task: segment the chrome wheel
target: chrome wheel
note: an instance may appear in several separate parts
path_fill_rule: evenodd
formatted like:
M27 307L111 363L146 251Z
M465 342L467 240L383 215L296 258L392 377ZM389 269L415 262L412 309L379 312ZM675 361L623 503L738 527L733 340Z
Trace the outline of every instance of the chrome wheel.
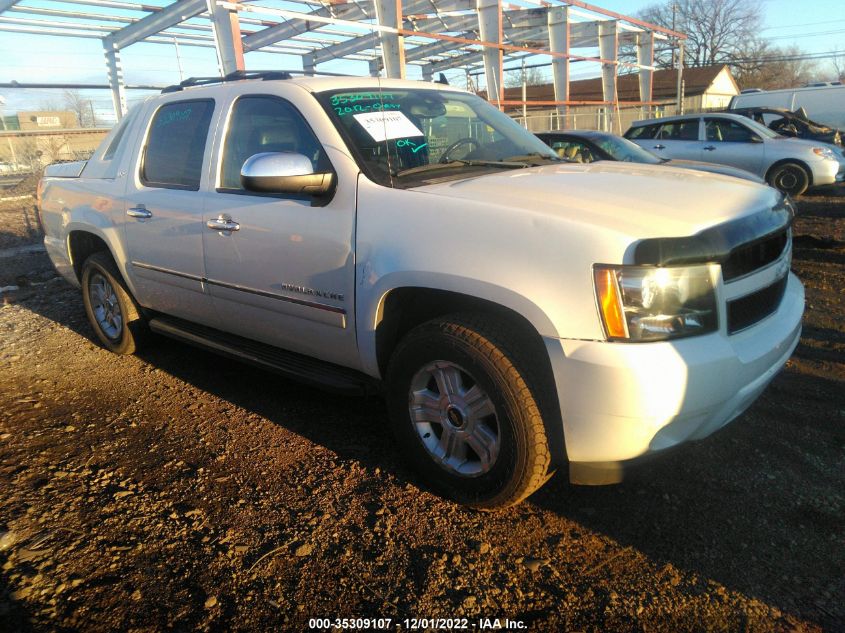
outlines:
M88 287L88 292L92 311L98 326L108 338L115 341L121 338L123 327L123 317L117 295L111 283L100 273L96 272L91 275Z
M430 456L447 471L469 477L479 476L491 470L497 459L500 448L500 431L493 401L476 380L460 366L447 361L434 361L416 373L411 382L409 396L409 408L411 420L419 437Z

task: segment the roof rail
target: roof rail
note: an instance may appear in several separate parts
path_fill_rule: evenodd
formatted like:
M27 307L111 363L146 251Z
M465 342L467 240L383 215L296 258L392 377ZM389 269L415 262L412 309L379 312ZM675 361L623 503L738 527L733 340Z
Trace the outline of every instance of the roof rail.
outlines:
M182 91L184 88L245 80L285 80L290 79L295 75L350 76L342 74L327 72L296 70L265 70L245 71L238 70L224 76L206 77L191 77L177 84L168 86L161 90L162 94Z

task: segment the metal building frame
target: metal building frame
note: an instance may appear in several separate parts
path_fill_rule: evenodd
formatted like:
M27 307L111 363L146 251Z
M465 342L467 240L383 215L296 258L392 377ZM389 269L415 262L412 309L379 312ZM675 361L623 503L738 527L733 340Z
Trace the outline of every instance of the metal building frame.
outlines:
M125 0L62 0L60 6L72 5L74 10L29 5L30 0L0 0L0 31L67 37L97 38L102 41L114 110L119 119L127 110L120 53L137 42L215 48L221 74L245 69L244 53L257 51L301 56L304 72L316 72L318 65L341 58L368 61L371 74L405 78L407 65L420 66L423 78L429 81L440 72L458 68L469 70L483 65L488 100L502 108L513 106L554 106L563 115L569 105L652 106L652 83L655 40L670 40L680 50L678 70L679 103L684 35L577 0L361 0L270 0L270 6L249 1L207 0L178 0L158 6ZM555 99L551 101L505 101L503 74L505 60L519 60L531 55L551 57ZM570 63L591 62L600 65L603 91L602 101L578 102L569 99ZM639 71L639 101L620 103L616 91L616 78L620 71ZM636 62L620 61L620 48L635 53ZM92 11L89 7L121 10L122 15Z

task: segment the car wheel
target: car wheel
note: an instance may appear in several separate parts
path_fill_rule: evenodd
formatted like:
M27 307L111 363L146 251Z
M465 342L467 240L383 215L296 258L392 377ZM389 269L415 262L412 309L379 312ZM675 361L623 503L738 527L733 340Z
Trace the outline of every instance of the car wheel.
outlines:
M141 313L140 309L129 292L116 265L110 255L105 252L98 252L91 255L83 264L81 281L84 307L88 318L102 344L111 351L118 354L131 354L139 349L148 332L146 322Z
M795 197L804 193L807 189L809 185L809 176L806 170L801 166L795 163L784 163L773 168L769 174L768 181L771 186L791 196Z
M552 474L550 449L538 403L530 387L533 368L513 353L518 348L504 321L484 316L454 316L431 321L415 328L402 340L392 356L387 373L388 405L396 438L403 453L413 467L436 492L461 503L481 509L495 509L516 504L540 487Z

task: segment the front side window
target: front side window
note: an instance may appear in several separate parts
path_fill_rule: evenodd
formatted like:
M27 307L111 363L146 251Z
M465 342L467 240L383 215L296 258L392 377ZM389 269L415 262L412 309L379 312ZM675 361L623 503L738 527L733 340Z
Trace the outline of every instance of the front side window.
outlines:
M560 160L548 146L509 117L478 97L464 93L432 89L372 89L335 91L319 94L318 99L350 146L363 171L374 181L388 186L401 187L419 185L420 180L467 177L473 172L504 168L517 168Z
M723 142L741 142L746 143L751 142L754 136L749 129L735 121L723 119L705 119L706 137L707 141Z
M613 136L608 136L596 141L599 147L608 154L615 160L625 162L633 162L651 164L657 164L663 162L663 160L632 142L624 138Z
M141 173L142 182L147 186L180 189L198 190L200 185L203 161L209 128L214 108L214 100L194 100L169 103L159 108L152 121L145 150Z
M277 97L267 96L247 96L237 100L233 107L223 148L223 155L220 172L219 189L223 191L243 191L240 178L241 169L245 161L255 154L271 152L288 152L304 155L311 161L314 173L331 171L331 166L320 143L297 109L289 103Z

